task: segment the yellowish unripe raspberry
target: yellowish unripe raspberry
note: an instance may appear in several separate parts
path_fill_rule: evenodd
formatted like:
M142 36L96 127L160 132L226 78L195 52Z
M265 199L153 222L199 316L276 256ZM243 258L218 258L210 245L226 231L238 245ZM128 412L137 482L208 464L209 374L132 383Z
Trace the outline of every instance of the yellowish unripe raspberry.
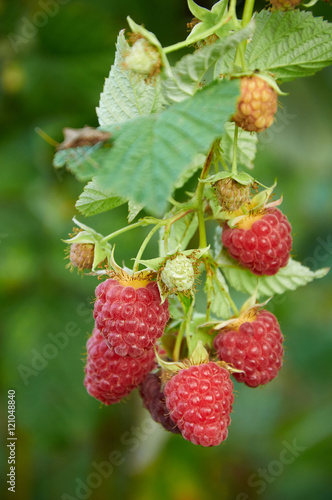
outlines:
M302 0L268 0L273 8L273 9L278 10L285 11L294 9L299 6Z
M254 132L261 132L272 125L277 108L277 101L278 93L264 80L257 76L241 77L241 94L237 103L237 111L232 119L238 126L247 131Z
M94 259L94 245L92 244L72 243L70 250L70 262L73 267L77 267L79 270L90 269L92 268Z

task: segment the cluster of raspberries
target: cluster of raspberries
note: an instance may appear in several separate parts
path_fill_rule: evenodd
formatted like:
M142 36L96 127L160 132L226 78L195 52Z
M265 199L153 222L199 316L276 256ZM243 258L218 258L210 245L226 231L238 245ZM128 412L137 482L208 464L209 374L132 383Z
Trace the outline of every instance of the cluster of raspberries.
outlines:
M233 384L230 378L230 372L216 360L185 366L172 376L169 373L163 381L160 372L154 372L156 365L154 347L157 339L163 334L165 326L169 318L168 301L162 303L156 282L150 282L144 286L126 286L113 279L108 279L96 287L96 300L94 309L95 327L87 343L87 356L84 384L89 394L106 405L117 403L125 397L134 389L139 387L144 406L150 413L153 419L170 432L180 434L192 443L204 446L216 446L227 438L233 402ZM219 359L243 371L234 375L237 380L253 387L267 383L277 375L282 363L282 336L276 318L269 312L262 310L238 321L239 326L223 329L215 338L214 346Z

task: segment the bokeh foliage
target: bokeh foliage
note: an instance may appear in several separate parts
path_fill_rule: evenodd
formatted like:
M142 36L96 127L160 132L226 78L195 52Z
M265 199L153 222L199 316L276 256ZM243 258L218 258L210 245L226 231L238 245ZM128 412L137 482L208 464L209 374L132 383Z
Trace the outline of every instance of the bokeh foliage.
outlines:
M1 74L0 79L1 132L0 147L0 188L1 196L0 257L2 319L1 338L1 418L6 422L6 392L13 387L16 391L17 413L17 495L20 500L60 499L64 492L75 497L76 477L85 482L97 463L107 460L111 452L118 449L123 462L93 490L91 498L166 499L197 500L202 498L290 500L295 498L324 500L330 498L332 488L329 466L331 446L329 382L330 377L332 301L331 276L273 300L268 307L277 315L286 339L286 358L284 367L277 379L260 391L236 385L237 394L229 437L223 445L212 450L196 447L177 436L168 436L150 426L137 394L125 403L100 409L98 403L87 395L82 383L86 340L93 326L91 310L96 278L84 278L65 269L63 238L71 231L74 203L83 187L66 172L55 173L51 165L54 149L35 133L37 126L56 140L62 141L62 127L97 126L95 107L114 56L114 44L127 15L154 31L165 46L186 36L185 23L190 20L185 0L149 3L139 0L120 2L113 0L72 0L60 6L58 13L15 51L8 37L9 33L21 34L24 18L31 20L41 9L42 2L35 0L6 2L1 0L0 14L4 22L0 37ZM293 224L294 257L315 269L332 263L331 132L331 94L332 71L329 67L314 77L289 83L282 88L291 95L282 97L276 123L270 131L262 134L254 173L261 182L270 186L278 178L277 194L284 195L283 209ZM98 231L107 233L123 226L127 214L124 206L89 220ZM115 253L129 265L145 233L143 229L120 236ZM292 444L294 440L304 449L291 463L280 468L275 464L286 442ZM247 482L251 475L257 480L259 468L269 470L264 490ZM331 20L330 5L320 0L312 12ZM66 347L57 347L54 340L62 334ZM151 246L144 257L151 258L156 247ZM202 0L201 4L211 8L212 2ZM6 470L6 452L4 448L2 459ZM22 365L34 372L22 372Z

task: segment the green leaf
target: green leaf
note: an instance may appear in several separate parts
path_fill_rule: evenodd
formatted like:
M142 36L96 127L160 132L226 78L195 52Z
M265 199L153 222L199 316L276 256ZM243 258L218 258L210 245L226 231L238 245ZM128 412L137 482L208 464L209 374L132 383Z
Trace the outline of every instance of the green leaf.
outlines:
M218 268L213 277L212 281L211 294L211 302L210 309L215 315L224 319L228 319L231 315L231 311L229 302L228 297L228 287L224 278L222 274ZM204 289L206 294L208 287L208 282L207 280Z
M99 144L92 146L85 146L60 150L56 152L53 161L53 166L56 168L66 167L71 173L75 175L78 180L83 182L91 179L99 170L100 165L99 164L98 159L104 155L105 148Z
M247 46L246 53L247 69L268 71L274 74L277 80L287 81L300 77L312 75L332 62L332 24L312 15L312 13L298 10L284 13L279 11L269 12L263 9L256 17L256 30L252 40Z
M135 203L134 201L130 200L128 202L128 223L131 223L142 209L144 208L144 205Z
M185 250L196 231L198 226L198 220L196 215L194 212L189 214L172 224L170 234L168 240L168 248L169 252L176 250L180 246L181 250ZM160 230L160 237L159 241L160 255L165 255L163 238L164 236L165 227L163 226Z
M203 167L206 157L205 155L201 154L197 154L193 160L183 172L175 183L173 188L177 189L181 188L193 175L197 170Z
M290 259L288 265L280 270L275 276L264 276L258 277L254 275L249 271L237 265L235 261L227 257L223 257L222 265L222 269L225 276L230 285L237 290L251 295L255 290L258 284L258 297L265 296L271 296L275 294L282 294L289 290L294 290L301 286L303 286L312 281L324 277L328 272L329 268L323 268L316 271L312 271L298 262Z
M248 132L239 128L238 142L237 147L237 161L238 165L244 166L252 170L254 166L253 162L257 152L257 146L258 140L256 132ZM235 123L228 122L225 126L225 131L222 136L221 145L224 159L231 165L233 160L233 153L234 135Z
M144 116L159 112L162 108L162 99L159 79L156 77L152 83L146 83L141 76L125 68L124 61L125 53L129 51L129 46L124 37L124 29L119 34L117 41L115 59L114 64L111 68L109 76L105 81L103 92L101 93L99 106L96 110L100 126L104 127L114 123L118 123L141 116Z
M202 314L195 313L194 317L190 324L189 336L187 337L187 341L189 350L188 355L190 357L195 349L200 340L204 346L208 346L211 350L213 346L213 341L215 337L219 332L213 332L210 327L199 327L206 322L206 316Z
M124 198L112 195L110 192L101 188L97 181L93 180L87 184L78 199L75 206L81 213L87 216L91 216L110 210L119 206L127 202L128 201Z
M233 114L239 92L239 81L223 81L214 83L199 92L192 98L172 106L160 114L129 121L112 128L108 127L112 134L114 144L106 153L101 163L101 169L98 179L101 185L112 190L120 195L131 199L138 203L144 204L149 211L156 214L164 212L167 205L167 200L173 189L174 184L188 167L198 153L206 153L213 141L223 134L225 121ZM220 106L215 104L221 102Z
M230 35L225 38L219 40L213 44L196 51L195 53L184 56L175 66L170 72L166 72L165 78L162 81L162 89L163 95L166 101L171 104L182 101L187 98L194 95L197 90L202 79L208 68L214 64L221 56L234 48L236 48L241 41L246 39L252 35L254 30L254 23L249 23L244 29Z

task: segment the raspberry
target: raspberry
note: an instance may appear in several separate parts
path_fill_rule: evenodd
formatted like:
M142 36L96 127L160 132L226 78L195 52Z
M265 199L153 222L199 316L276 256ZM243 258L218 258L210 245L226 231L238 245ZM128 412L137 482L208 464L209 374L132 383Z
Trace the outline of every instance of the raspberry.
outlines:
M242 205L249 202L250 189L250 185L243 185L234 180L235 179L227 178L218 181L214 184L214 188L220 205L224 210L231 211L235 211L239 209Z
M283 347L282 348L283 336L276 318L273 314L265 310L261 310L248 321L242 322L238 328L219 333L214 340L214 346L220 359L232 364L237 368L245 372L232 374L238 382L243 382L250 387L255 387L266 384L276 377L282 365Z
M190 290L193 288L195 277L195 273L193 265L190 259L181 254L172 259L167 260L166 264L164 268L161 273L161 278L162 280L170 290L178 292Z
M170 416L180 430L184 438L195 444L199 444L203 446L216 446L227 438L231 412L234 399L233 392L233 385L230 379L228 371L212 362L191 366L189 368L180 370L177 374L172 377L165 387L166 405L170 412Z
M241 94L237 103L237 113L231 118L238 126L247 131L261 132L272 125L277 108L277 92L264 80L257 76L241 77Z
M94 257L94 245L92 244L76 243L72 243L70 250L70 262L72 266L76 267L80 270L87 269L91 269L93 265Z
M171 418L168 410L166 406L165 396L161 389L161 378L156 374L150 373L143 382L140 387L140 394L143 400L143 405L149 412L153 420L158 423L161 424L164 429L173 433L180 433L180 431Z
M298 6L299 6L302 0L268 0L273 8L277 10L285 11L294 9Z
M94 316L97 328L100 330L107 342L119 356L140 357L154 346L156 339L162 336L166 324L169 318L168 301L161 303L157 282L150 282L145 286L140 286L137 281L128 281L128 287L113 279L108 279L97 286L96 295L97 299L94 306ZM130 286L130 283L134 285L139 287Z
M155 367L155 355L153 350L146 351L140 359L120 356L107 346L105 340L97 328L94 328L92 335L88 340L87 345L87 358L84 383L88 393L106 405L116 403L126 396L142 382L147 375Z
M160 69L160 63L161 65L160 56L158 50L152 45L144 38L139 38L130 49L124 60L125 68L139 74L146 75L153 74Z
M222 243L228 250L230 255L253 273L257 275L273 275L277 273L279 269L286 266L288 262L292 245L291 226L287 219L278 208L269 208L263 210L256 215L245 217L234 229L230 228L226 225L222 234Z

